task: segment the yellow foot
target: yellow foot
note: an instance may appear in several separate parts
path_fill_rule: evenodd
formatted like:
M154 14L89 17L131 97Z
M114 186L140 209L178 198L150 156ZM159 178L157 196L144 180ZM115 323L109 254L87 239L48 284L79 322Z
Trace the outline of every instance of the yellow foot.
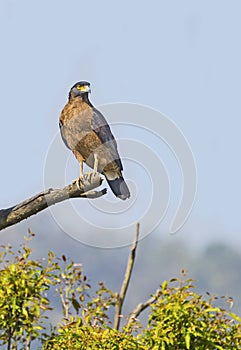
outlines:
M100 179L98 172L94 171L90 172L88 172L84 174L78 178L73 181L72 184L77 186L79 190L85 190L85 187L87 187L87 188L98 179Z
M84 185L84 176L82 176L78 178L73 181L72 184L77 186L79 190L83 189Z
M84 174L83 179L84 183L89 184L95 181L95 178L99 177L99 174L95 171L91 171L93 172L88 172Z

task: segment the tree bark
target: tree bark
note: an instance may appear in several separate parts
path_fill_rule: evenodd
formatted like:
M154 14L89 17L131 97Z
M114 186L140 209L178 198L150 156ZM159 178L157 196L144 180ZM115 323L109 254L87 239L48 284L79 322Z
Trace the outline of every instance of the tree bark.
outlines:
M72 198L97 198L105 194L107 192L106 188L100 191L91 191L95 188L101 185L102 181L101 177L96 173L88 173L84 175L83 181L79 179L61 189L53 189L51 188L36 195L28 199L21 203L9 208L0 210L0 230L15 224L43 210L52 205L65 200Z
M137 318L141 313L143 311L152 304L154 304L161 294L161 290L159 289L157 289L156 293L147 300L144 302L137 305L136 307L129 316L128 319L126 326L127 327L129 327L133 321L137 319Z

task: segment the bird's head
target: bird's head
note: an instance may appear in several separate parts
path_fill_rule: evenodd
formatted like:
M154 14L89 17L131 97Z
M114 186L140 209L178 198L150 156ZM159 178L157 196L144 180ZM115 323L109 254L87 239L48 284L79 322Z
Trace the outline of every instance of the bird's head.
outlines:
M72 98L78 97L79 96L83 98L84 97L88 95L91 91L90 87L90 83L86 81L80 81L82 82L77 82L71 89L69 93L69 99Z

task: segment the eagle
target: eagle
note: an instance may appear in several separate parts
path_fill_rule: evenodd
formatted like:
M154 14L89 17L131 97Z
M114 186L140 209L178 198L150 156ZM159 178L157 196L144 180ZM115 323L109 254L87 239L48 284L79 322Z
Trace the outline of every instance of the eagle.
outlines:
M68 101L61 112L59 122L60 130L62 138L65 144L74 154L80 165L80 179L83 179L83 163L85 163L95 171L104 175L111 189L115 196L123 200L130 198L130 192L122 174L123 168L117 147L117 143L106 120L100 111L93 106L89 100L90 87L90 83L86 81L77 82L70 90Z

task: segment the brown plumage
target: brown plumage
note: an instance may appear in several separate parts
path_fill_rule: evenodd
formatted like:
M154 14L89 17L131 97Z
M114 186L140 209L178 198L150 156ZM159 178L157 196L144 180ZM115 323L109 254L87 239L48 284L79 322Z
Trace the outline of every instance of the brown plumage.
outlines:
M80 177L83 177L83 162L100 173L104 174L114 194L121 199L125 199L130 197L130 192L122 176L123 167L118 152L116 142L107 122L101 113L93 107L88 98L88 94L90 91L90 84L87 82L79 82L72 87L69 94L69 100L62 111L60 117L60 129L63 140L67 147L72 150L80 165Z

